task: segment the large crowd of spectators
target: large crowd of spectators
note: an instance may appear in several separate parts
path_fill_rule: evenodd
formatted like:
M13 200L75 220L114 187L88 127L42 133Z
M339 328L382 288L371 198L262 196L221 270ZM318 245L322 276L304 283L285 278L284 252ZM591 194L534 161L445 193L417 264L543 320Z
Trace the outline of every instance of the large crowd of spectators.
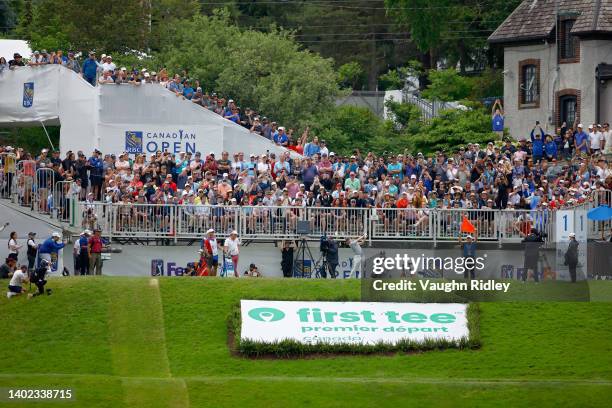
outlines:
M191 101L301 154L303 158L291 157L289 153L246 155L241 152L222 152L220 156L212 152L181 152L176 154L160 151L152 155L106 154L97 150L90 152L67 152L65 156L45 150L35 155L6 145L0 151L15 153L17 162L34 160L35 168L52 168L55 182L63 180L72 181L68 194L93 202L133 204L191 205L197 207L224 205L237 206L407 209L407 212L379 212L384 223L417 227L426 222L430 209L555 209L580 203L591 198L595 190L612 190L612 168L608 165L612 152L612 134L608 123L570 126L564 124L549 134L538 123L527 137L484 145L470 143L451 152L436 152L432 155L410 152L380 156L370 152L365 154L356 149L349 155L336 154L307 129L300 136L265 118L261 118L251 109L240 110L233 100L204 92L199 82L180 75L170 77L165 69L150 72L146 69L126 71L125 67L116 67L108 54L97 60L94 52L81 64L71 54L35 52L29 65L56 63L78 72L91 84L131 84L137 86L148 83L157 83L180 97ZM347 223L346 218L330 213L328 225ZM17 56L7 64L11 67L26 64ZM17 180L17 188L28 190L28 180Z

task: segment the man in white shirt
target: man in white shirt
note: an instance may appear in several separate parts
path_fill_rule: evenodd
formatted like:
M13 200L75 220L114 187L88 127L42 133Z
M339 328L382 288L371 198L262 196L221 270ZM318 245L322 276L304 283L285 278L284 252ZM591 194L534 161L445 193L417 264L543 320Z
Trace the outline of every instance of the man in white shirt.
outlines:
M601 130L601 125L598 127L593 125L589 125L589 139L591 152L594 154L599 152L604 142L603 137Z
M116 68L116 65L112 62L112 58L110 55L106 55L106 56L101 65L101 67L103 72L106 71L114 72Z
M602 132L604 139L604 152L607 154L612 154L612 131L610 130L609 123L604 123L603 128L602 126L603 132Z
M230 237L225 240L224 245L224 250L225 254L231 257L234 270L234 276L239 278L238 265L239 255L240 239L238 238L238 234L236 230L234 230L230 233Z
M14 272L8 286L7 298L11 299L10 298L18 295L25 291L22 286L22 285L28 281L27 266L23 265L22 267Z
M362 271L362 259L363 251L361 245L365 240L368 234L365 234L355 239L347 238L346 242L350 247L353 251L353 261L351 270L348 278L352 278L354 274L357 279Z

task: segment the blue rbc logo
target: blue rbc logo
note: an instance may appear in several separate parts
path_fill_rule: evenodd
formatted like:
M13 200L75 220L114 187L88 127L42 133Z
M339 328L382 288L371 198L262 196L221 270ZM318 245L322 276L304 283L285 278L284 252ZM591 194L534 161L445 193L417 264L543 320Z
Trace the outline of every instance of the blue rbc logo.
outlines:
M143 131L125 131L125 152L132 154L136 154L143 153Z

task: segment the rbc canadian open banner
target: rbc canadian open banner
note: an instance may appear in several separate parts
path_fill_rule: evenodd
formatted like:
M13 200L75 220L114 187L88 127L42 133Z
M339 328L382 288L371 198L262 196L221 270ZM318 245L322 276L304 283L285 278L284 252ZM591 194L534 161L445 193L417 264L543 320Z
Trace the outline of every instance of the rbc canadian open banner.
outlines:
M273 343L288 339L305 344L327 343L334 344L375 344L381 342L395 345L402 340L421 342L427 339L458 341L462 338L467 338L469 334L467 323L467 305L455 303L386 303L364 302L328 302L241 300L241 340L248 340L265 343Z

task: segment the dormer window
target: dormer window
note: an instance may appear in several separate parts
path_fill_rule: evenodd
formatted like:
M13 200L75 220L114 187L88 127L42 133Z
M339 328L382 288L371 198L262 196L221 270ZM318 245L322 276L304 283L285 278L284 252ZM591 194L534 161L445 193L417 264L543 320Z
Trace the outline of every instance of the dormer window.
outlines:
M578 62L579 52L579 43L578 38L571 33L573 27L576 20L574 19L565 19L558 22L559 31L558 40L558 44L559 62Z

